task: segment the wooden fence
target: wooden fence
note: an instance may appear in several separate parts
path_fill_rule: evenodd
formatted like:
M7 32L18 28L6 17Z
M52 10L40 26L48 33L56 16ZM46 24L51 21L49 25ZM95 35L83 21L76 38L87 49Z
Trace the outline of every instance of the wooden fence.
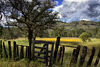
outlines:
M32 60L44 59L43 60L43 61L40 60L39 62L41 62L45 63L47 67L48 66L52 66L53 56L54 42L39 41L35 41L37 40L33 41L33 46L30 48L32 48L32 52L31 50L32 54L31 56ZM1 41L0 42L0 58L2 59L3 58L10 59L16 61L24 58L29 59L30 59L29 50L29 46L21 45L16 44L15 40L13 43L13 47L11 44L11 41L8 41L8 46L6 45L5 47L5 43ZM42 46L38 44L40 44L44 45ZM36 52L37 49L41 49L37 51ZM36 45L37 44L39 45ZM49 49L50 48L52 49Z
M13 42L13 46L11 46L11 41L8 41L8 47L6 44L6 47L4 41L3 44L1 40L0 42L0 58L5 58L9 59L7 58L11 59L15 60L15 61L19 59L25 58L29 58L29 54L28 49L29 51L29 46L17 45L15 41ZM6 48L7 46L8 48L9 49ZM24 49L26 49L26 53L25 50ZM20 48L20 49L19 50L19 48ZM25 53L27 54L24 54Z
M87 54L87 49L88 49L85 45L83 48L81 52L80 51L81 46L80 48L79 44L77 47L69 46L67 46L61 45L58 53L57 61L60 61L61 66L63 62L64 50L65 52L65 47L70 47L75 48L73 51L70 63L70 65L75 64L78 62L77 60L79 56L79 52L80 52L80 56L79 63L79 67L81 67L85 61L85 58ZM93 59L95 52L95 48L93 47L91 51L90 57L89 58L87 62L87 66L86 67L90 66L93 60ZM96 67L98 65L100 57L100 48L96 59L94 65Z
M45 63L47 67L48 66L52 66L53 55L54 43L55 42L51 42L41 41L35 41L37 40L33 41L33 59L38 60L36 59L40 58L39 62L41 62ZM40 44L44 44L41 48L40 45L36 46L36 44ZM40 51L36 51L36 49L40 49ZM44 54L42 57L39 55ZM37 55L34 53L39 53ZM42 61L41 60L41 59L45 59ZM49 46L50 44L51 46L52 47ZM50 51L49 49L50 47ZM44 52L43 53L43 51L44 51Z
M79 65L80 66L82 66L85 60L85 58L87 54L87 49L89 49L85 46L83 47L81 52L80 53L81 46L78 45L77 47L73 46L63 45L60 44L60 37L58 37L56 42L55 44L55 48L54 46L54 42L38 41L34 40L36 41L33 41L33 45L31 46L32 50L32 57L31 55L32 60L39 60L39 62L41 62L45 63L46 66L48 66L52 67L52 63L53 64L57 61L59 61L62 66L63 62L63 59L65 51L65 48L68 47L74 48L71 59L70 64L70 65L72 64L76 64L78 61L77 60L80 54ZM16 60L15 61L25 58L28 59L30 59L29 50L29 46L20 45L16 44L15 40L13 43L13 47L11 44L11 41L8 41L8 48L7 50L4 42L0 41L0 59L4 58ZM95 52L95 48L93 47L91 51L91 54L87 62L87 67L91 65ZM100 56L100 48L98 54L98 55L95 61L94 66L97 66L99 62ZM42 44L42 46L41 46L38 44ZM38 45L36 45L37 43ZM41 60L42 58L42 62ZM37 50L38 49L40 50Z

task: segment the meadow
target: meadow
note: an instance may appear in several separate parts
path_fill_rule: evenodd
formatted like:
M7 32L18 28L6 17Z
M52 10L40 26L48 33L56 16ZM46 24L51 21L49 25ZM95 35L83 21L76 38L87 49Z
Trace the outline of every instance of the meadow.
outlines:
M81 51L83 46L87 46L88 48L87 55L85 59L85 61L82 67L86 67L86 64L89 58L91 51L92 47L95 47L96 48L96 52L92 63L90 67L94 67L94 63L96 59L98 52L98 51L100 47L100 39L92 38L90 42L86 41L88 42L82 42L81 39L77 38L64 38L66 37L62 38L61 38L60 42L61 41L60 45L66 45L75 46L80 45L81 47ZM15 61L6 59L1 59L0 62L0 67L44 67L44 64L40 63L37 61L31 61L29 64L27 59L23 59L19 61ZM74 48L66 47L65 50L64 58L62 67L70 67L70 64L69 66L71 59L72 53ZM14 41L16 41L17 44L22 45L28 45L28 40L24 38L21 38L17 39L9 40L13 42ZM56 38L38 38L35 40L38 40L51 41L55 42L56 40ZM80 56L79 54L78 61L76 64L72 64L71 67L79 67L79 62ZM55 62L57 63L53 64L53 67L60 67L62 66L58 63L60 62ZM3 41L5 42L5 45L7 45L7 41ZM98 65L97 67L99 67L100 65L100 61ZM81 55L81 52L80 53Z

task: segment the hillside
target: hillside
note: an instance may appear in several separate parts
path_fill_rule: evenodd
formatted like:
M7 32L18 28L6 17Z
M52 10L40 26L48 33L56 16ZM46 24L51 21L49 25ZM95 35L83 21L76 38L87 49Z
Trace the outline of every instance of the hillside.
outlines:
M63 26L67 29L72 29L81 28L86 30L87 29L92 29L100 27L99 26L99 22L87 21L81 20L83 21L78 21L67 23L63 22L59 22L56 24L58 27L62 27Z

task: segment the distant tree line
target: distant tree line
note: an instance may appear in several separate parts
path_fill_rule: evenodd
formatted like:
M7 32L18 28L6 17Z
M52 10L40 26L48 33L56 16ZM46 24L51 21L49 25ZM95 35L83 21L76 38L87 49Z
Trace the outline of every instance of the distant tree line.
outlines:
M83 35L84 37L84 33L88 34L89 37L96 38L100 38L100 28L98 28L86 30L79 28L70 30L66 30L66 28L64 27L58 27L56 26L50 29L45 29L39 28L35 30L35 33L37 33L32 35L36 35L38 37L58 37L56 36L65 37L79 37ZM6 29L1 27L0 30L0 34L1 34L0 38L5 39L14 39L20 37L27 37L27 32L26 31L22 32L19 28L14 27L8 28Z
M78 28L70 30L66 30L66 28L64 27L59 27L55 26L57 27L52 28L54 29L46 30L44 34L49 34L46 36L47 35L44 36L43 34L43 37L58 37L56 36L65 37L78 37L83 33L85 32L89 34L89 37L98 38L100 38L100 28L96 28L87 30L81 29L83 28ZM41 35L41 37L42 37L42 36Z

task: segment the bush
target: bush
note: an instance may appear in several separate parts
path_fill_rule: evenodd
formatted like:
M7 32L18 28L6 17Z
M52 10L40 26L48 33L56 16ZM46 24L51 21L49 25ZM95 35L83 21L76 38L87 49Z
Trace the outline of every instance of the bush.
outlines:
M81 38L83 42L87 42L85 41L89 39L89 34L86 32L84 32L78 37Z

